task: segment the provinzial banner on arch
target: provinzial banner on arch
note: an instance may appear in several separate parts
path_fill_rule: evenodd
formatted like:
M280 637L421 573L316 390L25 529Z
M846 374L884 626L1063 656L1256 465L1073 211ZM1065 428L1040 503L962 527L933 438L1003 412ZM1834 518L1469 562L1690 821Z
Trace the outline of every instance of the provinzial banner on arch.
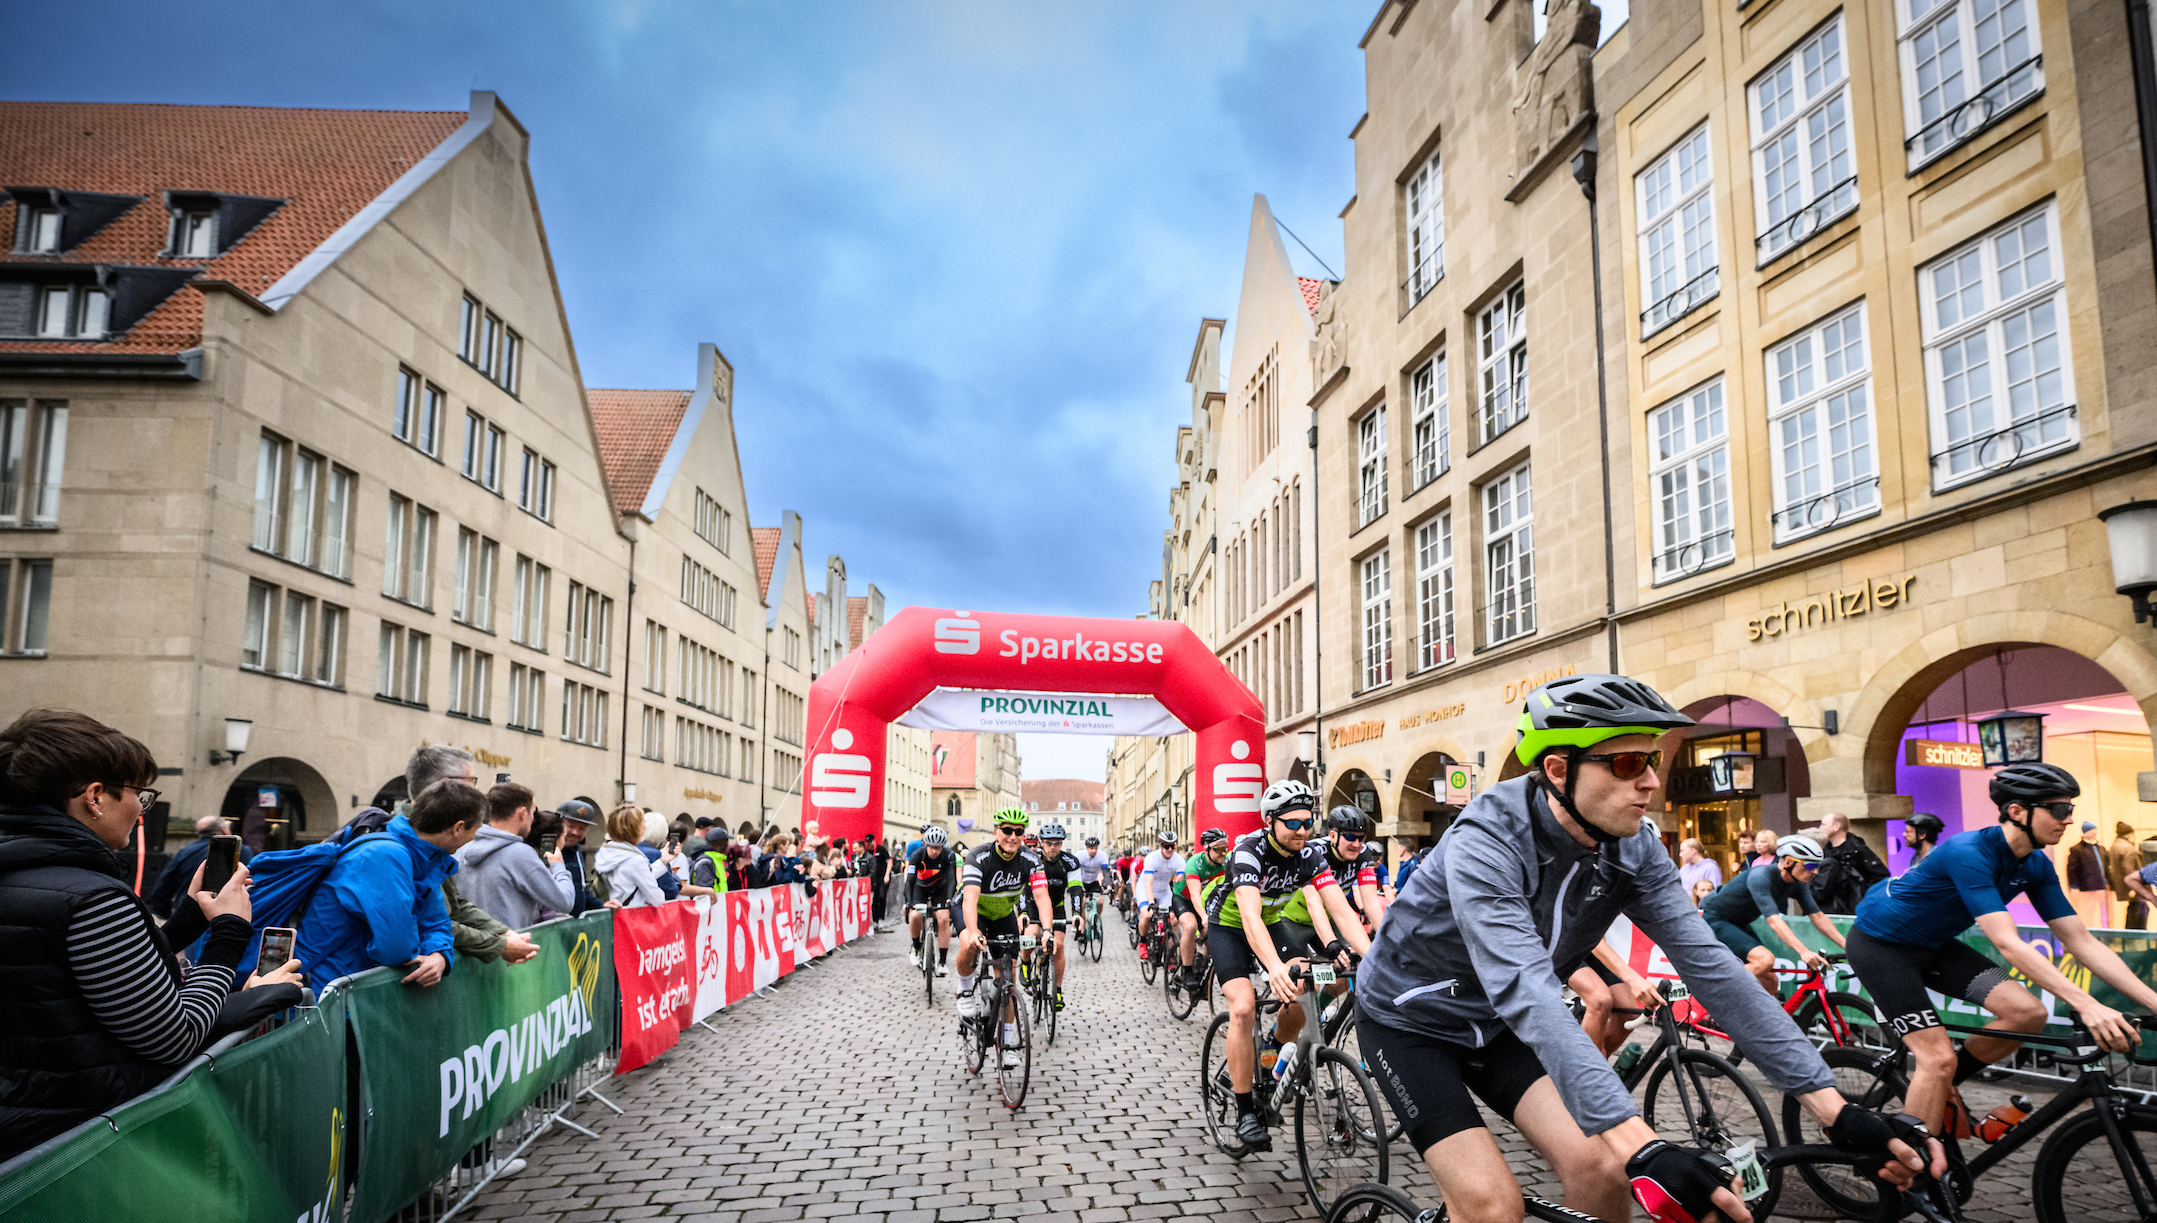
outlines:
M1065 733L1107 735L1154 736L1187 733L1188 729L1153 697L938 688L898 721L901 725L932 730Z

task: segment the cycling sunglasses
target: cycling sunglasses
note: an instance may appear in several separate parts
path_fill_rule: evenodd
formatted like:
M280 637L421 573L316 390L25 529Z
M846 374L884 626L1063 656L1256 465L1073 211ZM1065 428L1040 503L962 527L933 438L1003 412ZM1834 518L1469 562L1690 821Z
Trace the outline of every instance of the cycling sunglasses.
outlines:
M2064 822L2069 821L2073 815L2075 808L2075 803L2068 801L2061 800L2051 802L2036 804L2038 808L2045 810L2057 820Z
M1003 835L1024 836L1028 830L1023 826L1013 825L1002 825L997 828L997 834Z
M1577 759L1586 762L1606 763L1615 777L1621 780L1634 780L1650 770L1661 770L1664 754L1659 750L1583 755Z
M1279 817L1277 821L1286 829L1292 831L1309 829L1314 827L1316 823L1315 818L1291 819L1284 817Z

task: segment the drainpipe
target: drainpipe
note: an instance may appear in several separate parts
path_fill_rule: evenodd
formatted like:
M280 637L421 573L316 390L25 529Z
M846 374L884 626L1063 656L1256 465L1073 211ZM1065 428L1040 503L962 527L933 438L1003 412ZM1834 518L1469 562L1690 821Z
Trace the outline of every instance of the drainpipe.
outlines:
M2157 257L2157 44L2153 44L2152 23L2148 0L2126 0L2130 57L2134 84L2146 200L2146 216L2151 232L2153 257Z
M622 718L618 760L617 799L624 801L627 782L626 749L629 736L629 717L632 700L631 677L631 643L634 636L635 555L637 535L632 524L629 540L628 582L624 616L624 642L622 690Z
M1325 740L1323 731L1322 626L1321 567L1318 562L1318 534L1316 520L1322 504L1319 487L1318 436L1318 409L1312 408L1307 440L1312 459L1314 528L1311 534L1314 546L1312 586L1313 604L1313 682L1314 752L1316 759L1311 762L1314 775L1321 785L1314 787L1321 796L1321 806L1325 806L1324 765Z
M1620 673L1615 600L1615 547L1613 535L1614 520L1607 387L1607 372L1596 182L1598 155L1597 133L1592 127L1572 161L1572 171L1586 198L1589 210L1599 426L1601 446L1601 472L1606 574L1606 636L1609 672Z

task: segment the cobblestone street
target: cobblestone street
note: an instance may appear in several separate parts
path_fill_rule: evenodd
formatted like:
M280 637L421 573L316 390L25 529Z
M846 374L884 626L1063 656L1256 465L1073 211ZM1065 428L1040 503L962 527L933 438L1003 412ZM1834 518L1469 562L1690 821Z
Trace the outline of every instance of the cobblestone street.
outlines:
M997 1099L993 1078L971 1079L961 1068L948 982L940 982L937 1007L925 1008L902 933L862 940L783 980L775 995L714 1016L717 1034L695 1026L657 1063L602 1088L627 1114L586 1106L577 1119L600 1133L598 1142L559 1128L529 1149L527 1170L490 1186L464 1217L553 1223L660 1218L716 1223L855 1218L875 1223L947 1223L1025 1217L1044 1223L1088 1223L1201 1215L1276 1223L1310 1218L1289 1135L1277 1136L1275 1153L1238 1162L1212 1148L1195 1113L1196 1064L1207 1016L1203 1009L1181 1024L1169 1017L1158 988L1144 986L1119 936L1100 963L1071 964L1067 1008L1054 1048L1037 1047L1026 1107L1014 1115ZM2040 1144L2034 1142L1982 1181L1971 1223L2027 1220L2029 1167ZM1556 1182L1520 1137L1500 1124L1500 1142L1524 1184L1555 1200ZM1393 1149L1393 1182L1430 1205L1436 1197L1413 1150L1400 1143ZM1824 1217L1792 1177L1777 1218ZM1979 1116L2008 1092L1978 1083L1969 1098Z

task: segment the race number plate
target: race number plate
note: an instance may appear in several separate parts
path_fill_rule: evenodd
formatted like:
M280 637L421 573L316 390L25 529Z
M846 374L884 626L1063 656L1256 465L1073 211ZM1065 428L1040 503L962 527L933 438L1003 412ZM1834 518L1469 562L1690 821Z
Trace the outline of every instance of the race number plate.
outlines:
M1036 944L1035 938L1029 935L1022 935L1019 940L1019 944L1022 950L1035 948Z
M1335 969L1329 964L1313 964L1311 971L1311 979L1315 985L1322 987L1333 985L1337 979Z

